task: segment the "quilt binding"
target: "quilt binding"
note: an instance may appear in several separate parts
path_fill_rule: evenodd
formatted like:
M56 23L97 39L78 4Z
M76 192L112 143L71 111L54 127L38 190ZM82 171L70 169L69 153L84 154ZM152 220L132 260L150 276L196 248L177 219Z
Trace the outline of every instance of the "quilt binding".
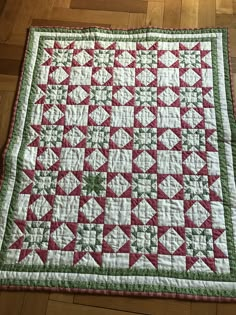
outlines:
M218 27L200 28L163 28L151 26L136 28L138 27L128 28L122 28L100 27L96 26L90 27L82 27L50 26L39 26L35 25L30 27L27 31L23 60L21 64L20 76L18 80L15 98L13 105L7 139L3 151L2 156L0 156L0 191L2 187L5 175L6 156L13 134L16 118L18 106L18 102L21 90L26 61L30 40L30 31L34 29L44 28L57 29L65 29L84 30L94 28L104 30L118 31L141 30L155 29L156 30L178 31L217 30L227 30L227 46L228 54L227 59L228 59L230 82L229 81L234 117L236 123L236 96L233 81L233 74L231 58L232 53L231 52L230 41L229 28ZM17 291L42 291L74 293L103 295L136 297L140 296L143 297L155 297L197 301L214 302L236 302L236 297L229 297L213 296L177 293L153 292L148 292L116 290L87 289L59 287L35 286L5 285L0 285L0 290Z

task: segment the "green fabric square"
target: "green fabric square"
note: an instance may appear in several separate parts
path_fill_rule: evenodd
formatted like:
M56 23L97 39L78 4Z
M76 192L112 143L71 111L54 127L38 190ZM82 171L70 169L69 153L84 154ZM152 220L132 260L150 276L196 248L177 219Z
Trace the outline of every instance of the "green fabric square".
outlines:
M179 57L180 65L181 68L200 68L201 66L201 58L200 51L196 50L181 50L180 53Z
M135 105L140 106L156 106L157 104L157 88L155 87L136 87L135 90Z
M40 146L43 147L61 147L62 143L63 133L64 127L62 126L48 125L44 125L41 127L40 138Z
M205 143L206 142L205 137L205 130L201 129L182 129L182 145L183 151L204 151L206 150Z
M22 248L27 249L47 249L48 247L48 243L50 232L50 222L32 221L33 222L28 221L26 224L25 228L25 232L23 244Z
M48 85L46 93L45 103L48 104L66 104L67 102L67 86L65 85Z
M103 225L99 224L81 224L81 222L78 226L77 235L76 246L76 250L82 252L101 252L102 250L103 230Z
M33 194L44 195L54 195L55 193L57 181L58 172L56 171L35 171L34 181L32 190Z
M183 87L181 88L180 89L180 106L183 107L199 107L197 108L203 107L203 101L202 90L201 88Z
M114 50L95 50L94 53L94 66L97 67L110 67L114 66L114 54L115 54Z
M147 254L153 254L157 253L157 246L158 242L157 235L157 227L155 226L132 226L131 229L131 251L132 253Z
M106 106L112 105L112 87L110 86L91 86L90 95L90 103L93 105L108 105Z
M156 68L157 66L157 53L155 50L151 50L145 51L139 50L138 52L137 50L136 63L136 67L139 68Z
M134 149L156 149L157 147L157 130L154 128L134 128Z
M97 126L90 126L89 128L88 126L87 143L87 147L90 148L109 148L109 141L110 129L109 127Z
M214 257L213 237L211 229L195 228L186 228L186 248L187 254L188 256L197 257Z
M83 195L88 196L105 196L106 190L106 173L90 172L84 172L82 180L82 191Z
M134 173L133 175L132 186L132 196L135 198L150 198L154 199L157 198L157 175L155 174L139 174Z
M208 176L196 175L184 175L184 196L185 200L210 200L209 191Z
M66 67L71 66L72 59L73 55L73 50L71 49L54 49L52 57L52 65L55 66L64 66Z

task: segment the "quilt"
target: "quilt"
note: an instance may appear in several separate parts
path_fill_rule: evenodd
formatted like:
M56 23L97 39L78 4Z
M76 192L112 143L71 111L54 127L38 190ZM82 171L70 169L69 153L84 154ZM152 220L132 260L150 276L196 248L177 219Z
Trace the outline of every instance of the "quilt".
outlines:
M54 28L42 28L32 27L30 31L9 140L4 154L0 200L0 284L2 288L37 289L117 294L176 297L195 299L233 300L236 296L236 190L235 186L236 126L234 116L229 64L227 29L180 30L144 29L129 30Z

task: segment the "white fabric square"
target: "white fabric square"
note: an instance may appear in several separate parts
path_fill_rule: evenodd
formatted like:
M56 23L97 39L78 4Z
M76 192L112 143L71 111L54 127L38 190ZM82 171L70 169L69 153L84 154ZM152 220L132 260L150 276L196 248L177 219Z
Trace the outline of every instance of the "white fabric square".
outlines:
M22 168L25 169L35 169L35 165L37 154L37 147L26 147L26 149L24 151L24 155L22 161Z
M84 40L82 41L75 41L74 48L77 49L94 49L94 41L92 40Z
M182 200L171 200L159 199L158 202L158 225L161 226L183 226L185 225L184 214L184 204Z
M186 257L184 256L165 255L164 255L158 255L158 268L161 270L169 270L182 271L186 271Z
M135 69L131 68L114 68L113 79L113 85L120 86L135 86Z
M157 154L157 172L160 174L181 174L183 173L182 166L182 152L176 151L159 150Z
M26 210L24 209L28 208L30 197L30 195L28 195L20 194L17 199L16 206L16 208L14 216L15 219L26 220L27 212L23 210Z
M108 170L110 172L126 172L131 173L132 171L132 151L130 150L117 150L113 149L115 150L109 150Z
M49 74L50 66L42 66L41 68L40 66L38 73L37 71L36 79L38 84L47 84L48 82L48 78ZM47 57L48 59L48 54ZM45 53L46 55L46 52Z
M111 126L116 127L133 127L134 123L134 108L130 106L114 106L112 109L111 122Z
M136 50L136 42L123 41L121 42L117 41L119 42L116 42L116 49L119 50Z
M60 221L73 222L77 222L78 220L79 203L80 197L76 196L56 196L55 199L53 207L53 221Z
M216 123L215 108L204 108L204 112L205 128L208 129L215 129L217 128Z
M15 264L19 263L19 257L21 252L20 248L19 250L17 249L11 249L11 250L5 253L5 264Z
M219 158L219 153L217 152L207 152L207 166L209 175L220 175L220 171Z
M167 107L159 107L158 110L158 119L157 124L159 128L180 128L181 126L180 112L180 108L174 107L171 108Z
M178 86L180 85L179 78L179 69L177 68L159 68L157 71L157 85L160 86Z
M202 86L205 87L213 87L213 74L212 69L202 69Z
M230 269L229 260L228 258L215 258L215 261L216 273L223 273L228 274L230 273Z
M104 223L107 224L115 224L119 225L123 224L125 225L127 224L131 224L131 199L127 198L107 198L106 200L105 213Z
M201 49L202 50L211 50L212 48L211 41L203 41L200 43Z
M61 152L60 161L60 170L69 171L79 171L83 169L84 159L84 148L62 148Z
M129 268L129 257L130 255L126 253L104 253L103 256L103 267L114 268Z
M71 105L67 106L65 114L65 125L74 125L83 126L87 126L88 116L88 106L86 105Z
M31 123L34 124L41 124L43 115L44 105L38 104L36 105L38 106L32 106L31 119ZM36 99L38 99L37 97Z
M216 201L212 201L211 204L211 211L212 223L212 227L216 229L225 229L225 225L224 210L223 203L221 202Z
M91 85L92 67L72 67L71 69L70 80L70 84L73 85Z
M158 44L158 50L179 50L179 43L177 42L169 42L159 41Z
M72 251L51 250L48 250L48 254L47 258L46 265L56 265L60 266L62 265L71 266L69 265L73 266L73 264L74 252Z

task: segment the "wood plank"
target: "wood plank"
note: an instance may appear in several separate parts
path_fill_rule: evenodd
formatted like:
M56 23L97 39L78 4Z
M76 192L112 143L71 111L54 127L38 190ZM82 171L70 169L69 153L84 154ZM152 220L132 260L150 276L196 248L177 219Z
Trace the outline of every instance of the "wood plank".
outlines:
M215 0L199 0L198 9L198 27L215 27L216 19L215 21L215 16L216 4Z
M146 13L147 7L147 2L140 0L128 0L130 1L124 0L115 1L107 0L88 0L90 1L84 0L72 0L69 8L76 9L98 10L107 11L116 11L120 12L139 13Z
M6 4L6 0L0 0L0 13L1 15L3 11Z
M127 29L128 27L128 22L126 23L121 23L123 22L116 24L111 24L111 29L122 29L120 30L124 29Z
M102 307L111 308L114 310L120 310L128 312L137 312L137 310L141 313L145 314L146 313L151 311L149 310L153 310L153 301L155 301L151 298L141 298L143 297L137 298L125 297L101 296L95 295L92 297L89 295L84 294L82 295L75 295L74 302L75 303L77 303L81 305L87 305L97 307Z
M20 73L21 66L21 62L20 60L2 59L0 61L0 74L13 75L18 76Z
M145 27L146 25L146 14L136 13L130 13L129 18L128 27L130 28L134 28Z
M10 91L14 92L16 90L18 81L18 77L17 76L13 76L0 74L0 91Z
M94 26L109 27L112 25L108 24L94 23L76 22L67 21L55 20L37 19L33 19L31 25L36 26L54 26L77 27L90 27Z
M24 302L22 308L21 315L31 315L32 313L35 315L44 315L47 309L47 307L49 295L48 293L28 292L25 294Z
M232 68L233 73L236 73L236 58L231 58L231 62Z
M34 18L38 16L42 16L47 19L48 18L49 18L50 13L54 8L54 6L55 2L59 2L56 0L46 0L48 1L42 0L38 0L34 2L33 1L34 11L33 9L32 17Z
M181 0L174 0L176 1L170 0L165 0L164 9L163 27L168 28L179 28L180 26L181 8Z
M236 29L229 29L229 36L230 52L230 56L232 57L236 57Z
M2 157L2 152L5 146L6 140L8 135L13 105L15 96L15 92L1 91L0 94L0 153ZM0 310L4 309L4 307L7 308L12 302L12 300L16 301L16 307L19 308L23 305L23 301L24 295L15 293L13 292L2 292L2 294L0 300ZM2 312L1 315L3 315Z
M236 28L236 15L222 14L218 15L216 15L216 26L221 27Z
M31 24L32 19L38 16L44 18L42 19L46 19L50 16L49 15L53 8L54 0L46 0L48 1L40 0L35 1L29 0L24 0L22 5L19 11L19 13L14 23L14 27L9 41L7 42L13 44L24 45L26 39L27 33L28 28Z
M11 38L14 37L14 38L20 35L21 35L22 46L25 43L23 42L26 37L27 32L27 28L29 27L31 22L34 9L34 8L36 5L36 1L32 2L31 0L23 0L18 12L18 14L15 19L14 22L12 22L14 26L12 32Z
M234 99L236 99L236 73L234 73L233 76L233 83L234 95Z
M164 8L164 4L163 2L159 2L149 1L148 4L147 14L146 23L148 26L161 27L162 27L163 23Z
M82 305L71 304L67 303L63 303L55 301L50 301L49 299L46 315L56 315L54 314L61 315L69 314L72 315L84 314L105 315L122 315L141 314L139 313L135 313L119 311L107 309L102 307L100 308ZM90 299L93 299L92 295Z
M73 303L74 298L74 294L64 293L66 294L60 293L51 293L49 297L50 300L59 301L57 302Z
M56 8L51 12L50 19L55 20L60 20L74 22L92 23L97 24L97 23L108 24L113 24L120 25L122 24L127 25L129 20L129 13L125 12L100 11L91 10L69 9L60 8Z
M18 60L22 60L24 51L24 47L22 46L13 45L3 44L0 43L0 59L7 59Z
M8 0L5 6L1 15L0 24L0 31L1 29L0 36L0 42L5 42L10 37L14 24L13 26L13 22L17 16L21 5L22 4L22 0Z
M155 314L168 315L170 314L175 315L179 314L184 315L190 315L190 309L191 303L182 301L153 298L146 298L140 297L136 298L128 297L99 296L94 295L94 296L84 294L86 295L75 295L74 302L83 305L88 305L96 307L102 307L111 308L116 310L120 310L128 312L139 312L143 314Z
M219 14L233 14L233 1L231 0L216 0L216 13Z
M235 304L225 303L218 303L217 306L217 315L235 315L236 313L236 306Z
M198 8L199 0L182 0L181 20L181 25L180 23L181 28L196 28L198 25Z
M192 302L191 305L191 315L217 315L217 304L215 303L208 303L196 302Z
M21 309L23 304L25 292L2 292L0 298L0 309L1 315L20 315ZM1 116L3 115L0 115L0 122L3 122L5 122L4 121ZM0 123L0 130L3 131L5 130L1 127L2 124ZM0 143L2 140L2 133L0 133ZM1 113L3 113L2 107L1 109Z
M54 3L54 7L69 8L70 6L70 4L71 0L56 0Z

